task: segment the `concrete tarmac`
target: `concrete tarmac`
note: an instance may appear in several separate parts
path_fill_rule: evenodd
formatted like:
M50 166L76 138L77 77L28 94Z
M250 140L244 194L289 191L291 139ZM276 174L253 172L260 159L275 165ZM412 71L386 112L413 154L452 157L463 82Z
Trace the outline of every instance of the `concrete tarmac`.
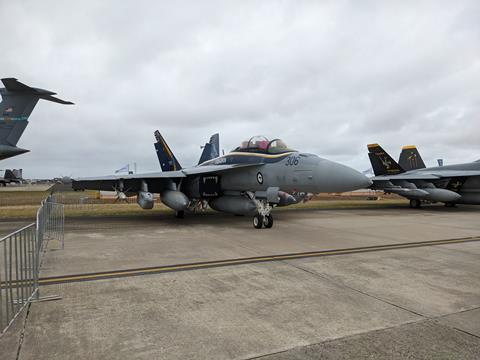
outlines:
M25 320L0 341L0 346L7 359L25 359L253 359L329 359L438 358L479 359L480 352L480 242L465 243L233 266L41 287L41 295L62 295L62 300L32 304ZM479 209L468 207L453 209L434 207L420 210L405 209L289 211L276 212L274 229L254 230L249 218L209 214L178 220L165 215L158 218L99 218L67 219L65 251L52 241L46 254L42 276L49 276L274 254L476 236L480 235Z

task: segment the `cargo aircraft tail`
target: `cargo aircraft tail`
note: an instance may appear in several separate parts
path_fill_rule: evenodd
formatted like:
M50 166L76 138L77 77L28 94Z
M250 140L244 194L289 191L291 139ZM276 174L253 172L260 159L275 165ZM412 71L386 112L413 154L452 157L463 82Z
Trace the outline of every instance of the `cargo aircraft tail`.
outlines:
M28 152L29 150L18 148L16 145L28 124L28 118L39 100L41 99L62 104L74 104L71 102L62 100L53 96L54 92L25 85L14 78L3 78L1 80L4 86L0 91L1 96L3 100L0 104L0 160Z

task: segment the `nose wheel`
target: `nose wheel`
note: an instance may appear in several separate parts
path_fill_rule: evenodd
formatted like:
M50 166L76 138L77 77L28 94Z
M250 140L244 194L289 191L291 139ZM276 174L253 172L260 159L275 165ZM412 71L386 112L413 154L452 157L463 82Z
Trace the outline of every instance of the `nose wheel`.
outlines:
M253 226L257 229L261 229L263 225L264 219L264 217L262 215L258 214L253 217Z
M264 216L260 214L256 214L253 218L253 225L256 229L260 229L263 227L268 228L272 228L273 224L273 217L270 213Z

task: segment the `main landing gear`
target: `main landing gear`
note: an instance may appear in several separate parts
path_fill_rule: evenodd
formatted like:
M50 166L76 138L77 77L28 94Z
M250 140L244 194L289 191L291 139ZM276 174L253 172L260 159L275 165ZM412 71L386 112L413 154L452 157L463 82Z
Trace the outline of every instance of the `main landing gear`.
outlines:
M409 204L410 208L421 208L421 200L417 199L411 199Z
M253 225L256 229L260 229L263 227L268 228L272 228L273 224L273 217L271 214L272 206L265 200L252 199L256 202L257 208L257 212L253 218Z

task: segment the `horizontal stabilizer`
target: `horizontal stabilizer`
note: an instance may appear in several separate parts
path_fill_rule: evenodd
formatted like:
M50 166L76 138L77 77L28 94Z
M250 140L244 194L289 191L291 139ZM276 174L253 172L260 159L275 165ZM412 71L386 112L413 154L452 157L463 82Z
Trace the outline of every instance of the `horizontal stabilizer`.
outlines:
M37 96L42 99L62 104L75 104L72 102L63 100L52 96L57 94L51 91L38 88L34 88L22 83L15 78L5 78L1 80L5 87L8 92L17 93L25 95L30 95Z

